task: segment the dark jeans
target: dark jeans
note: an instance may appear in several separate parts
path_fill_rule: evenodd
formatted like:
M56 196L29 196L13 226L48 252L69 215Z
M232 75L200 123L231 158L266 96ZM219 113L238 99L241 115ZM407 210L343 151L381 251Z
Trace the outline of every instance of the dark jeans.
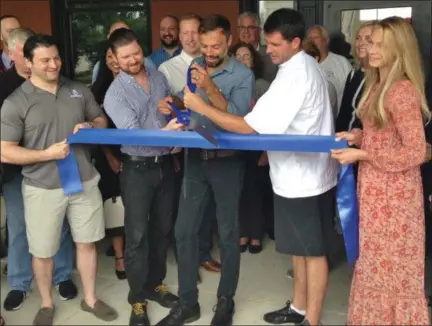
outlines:
M212 194L204 214L199 232L199 259L200 263L208 262L212 260L211 252L213 248L213 237L215 232L216 224L216 206L213 194Z
M175 229L178 252L179 297L182 303L191 306L197 303L198 299L197 281L199 264L199 232L205 209L207 208L211 191L213 191L216 207L216 214L220 239L221 261L222 269L218 292L218 296L234 297L238 282L240 262L238 209L244 174L244 164L242 160L236 157L220 158L204 161L191 151L189 155L189 170L183 181L182 194L186 183L187 197L180 195L179 212Z
M211 252L213 248L213 238L216 225L216 208L215 203L212 197L205 211L199 233L199 241L200 263L203 263L212 260ZM177 219L178 213L178 209L181 192L181 185L183 180L184 166L184 151L177 155L181 166L180 171L175 173L175 186L174 207L172 216L173 220L173 225L175 225ZM172 234L172 242L174 254L177 261L177 247L175 241L175 236L173 231Z
M131 161L128 157L123 158L123 169L120 175L121 195L125 210L125 233L126 237L125 250L125 268L130 290L129 300L131 304L146 301L146 291L151 291L163 281L166 275L166 261L169 242L169 233L172 227L172 221L171 217L173 205L174 187L174 172L170 156L164 156L162 163L154 163Z
M262 153L260 152L250 151L252 152L245 152L245 158L246 166L243 189L240 204L240 237L248 238L256 240L262 240L264 233L264 224L266 220L273 220L273 193L269 173L269 166L258 166L258 160Z

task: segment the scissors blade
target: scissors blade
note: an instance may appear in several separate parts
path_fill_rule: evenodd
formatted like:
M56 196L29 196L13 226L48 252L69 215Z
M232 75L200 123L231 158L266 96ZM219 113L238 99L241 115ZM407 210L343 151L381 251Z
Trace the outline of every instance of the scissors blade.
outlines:
M219 143L218 142L214 137L210 131L204 127L199 125L196 125L193 127L196 132L205 139L216 147L219 147Z

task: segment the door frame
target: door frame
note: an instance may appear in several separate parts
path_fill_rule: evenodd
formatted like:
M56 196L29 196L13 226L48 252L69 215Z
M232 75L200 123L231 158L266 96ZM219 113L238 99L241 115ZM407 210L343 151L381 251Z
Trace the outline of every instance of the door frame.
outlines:
M426 0L401 1L397 0L365 1L336 1L324 1L324 10L323 25L328 29L330 33L336 32L340 32L341 26L341 12L345 10L374 9L378 9L396 7L412 7L412 25L416 33L418 39L420 50L424 60L425 70L426 74L431 66L432 42L432 1Z

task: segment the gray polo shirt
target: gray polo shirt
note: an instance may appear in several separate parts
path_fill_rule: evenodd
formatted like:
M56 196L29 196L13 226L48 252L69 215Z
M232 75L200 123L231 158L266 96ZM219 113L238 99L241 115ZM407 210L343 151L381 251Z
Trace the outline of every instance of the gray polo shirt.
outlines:
M23 148L38 150L43 150L55 143L62 141L72 134L75 125L92 120L104 114L96 102L90 90L84 85L61 77L56 94L50 93L34 86L30 81L26 81L5 100L1 109L1 141L18 142ZM56 161L48 161L24 166L22 171L25 183L36 187L48 189L57 189L61 187ZM77 160L82 182L88 181L95 177L97 173L91 162L90 154L86 146L74 145L75 156Z

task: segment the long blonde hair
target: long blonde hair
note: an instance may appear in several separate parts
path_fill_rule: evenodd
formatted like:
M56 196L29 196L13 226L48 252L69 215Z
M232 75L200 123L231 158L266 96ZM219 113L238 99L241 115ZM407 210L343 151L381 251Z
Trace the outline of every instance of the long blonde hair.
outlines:
M362 112L368 120L372 120L378 129L383 128L387 126L388 120L384 105L385 96L393 84L401 80L407 80L411 81L419 96L421 103L421 110L425 119L429 120L431 115L427 103L425 95L425 80L420 52L415 32L409 22L402 18L398 17L390 17L374 24L374 27L382 29L383 33L382 48L384 61L392 66L385 81L380 81L379 68L367 67L366 72L365 90L358 106L357 113L361 110L365 102L369 97L374 86L380 85L375 97L370 99L370 103L365 112Z
M374 27L377 23L377 21L375 20L373 21L369 21L364 23L358 28L354 38L351 45L352 50L353 48L352 55L354 59L354 66L356 70L358 70L365 66L364 65L364 62L358 57L356 47L356 40L360 32L365 28L370 27Z

